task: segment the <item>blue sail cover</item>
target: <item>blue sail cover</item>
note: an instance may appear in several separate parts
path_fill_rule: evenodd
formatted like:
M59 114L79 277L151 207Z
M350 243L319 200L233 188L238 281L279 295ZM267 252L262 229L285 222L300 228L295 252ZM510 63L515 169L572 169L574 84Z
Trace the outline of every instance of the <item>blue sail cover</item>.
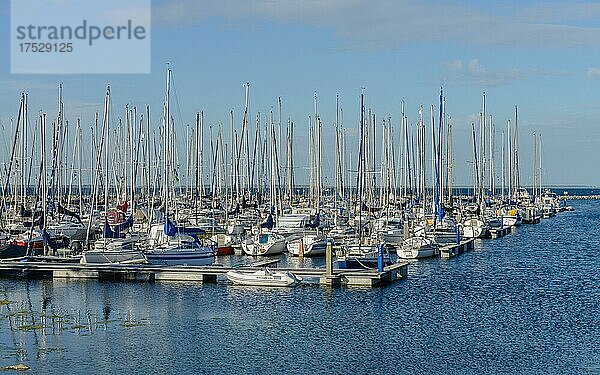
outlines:
M202 229L195 227L190 227L176 226L166 215L165 219L164 230L165 235L173 237L177 234L182 234L189 235L194 237L200 234L205 234L206 232Z
M112 230L108 222L108 219L105 218L105 220L103 228L103 237L106 238L118 238L118 236Z
M168 216L165 216L164 231L165 235L170 236L175 236L177 232L176 225L175 227L174 223L169 220Z
M440 220L440 221L445 217L445 213L446 213L443 207L440 205L438 208L438 220Z
M269 214L266 220L262 223L260 225L261 228L272 229L274 225L274 220L272 215L270 214Z
M317 213L314 218L312 222L308 223L306 226L313 229L319 227L320 223L320 217L319 213Z
M121 232L133 226L133 215L130 215L126 221L122 223L115 226L113 230L108 223L108 219L105 219L103 233L104 238L121 238Z

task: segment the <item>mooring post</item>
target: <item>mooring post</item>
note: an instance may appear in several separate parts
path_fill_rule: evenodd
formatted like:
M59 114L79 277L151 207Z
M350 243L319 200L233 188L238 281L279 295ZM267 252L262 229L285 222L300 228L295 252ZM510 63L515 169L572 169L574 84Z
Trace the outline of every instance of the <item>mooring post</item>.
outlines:
M456 240L456 243L459 244L460 244L460 230L458 225L456 225L456 234L455 232L456 238L455 236Z
M332 276L333 264L332 245L332 241L328 239L326 247L326 276Z
M378 272L383 272L384 266L384 245L383 243L379 243L377 248L378 252Z

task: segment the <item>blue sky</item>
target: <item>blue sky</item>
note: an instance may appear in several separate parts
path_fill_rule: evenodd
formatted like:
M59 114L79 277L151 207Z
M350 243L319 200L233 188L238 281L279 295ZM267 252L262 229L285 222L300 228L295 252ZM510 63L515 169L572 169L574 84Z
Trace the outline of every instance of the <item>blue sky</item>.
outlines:
M470 185L470 124L481 109L481 95L485 90L488 100L488 112L494 116L498 142L508 119L513 117L514 105L519 105L521 177L526 185L531 182L532 132L542 133L546 183L558 185L600 185L600 177L597 173L600 108L600 3L512 1L385 1L337 0L325 1L163 0L152 2L152 73L137 75L11 75L9 63L9 13L8 0L0 5L0 68L0 120L6 126L17 113L20 91L29 92L32 113L42 110L55 115L57 84L64 82L66 113L73 122L78 115L89 126L96 110L100 111L105 85L112 86L114 112L122 111L126 103L140 107L150 104L157 127L163 98L165 63L171 62L173 69L180 127L193 123L195 112L204 110L207 125L228 124L229 109L233 109L239 123L243 108L243 83L250 82L251 111L265 113L277 107L277 97L282 96L284 117L296 123L296 165L306 165L307 116L312 113L313 93L317 92L327 143L333 144L332 128L335 117L335 95L340 94L346 128L356 130L359 113L358 99L361 86L366 88L366 104L381 118L390 116L399 127L400 100L405 99L409 121L416 122L419 105L437 105L440 85L444 87L447 98L447 111L454 119L456 184ZM327 150L324 173L330 170L333 153ZM358 147L350 142L348 148Z

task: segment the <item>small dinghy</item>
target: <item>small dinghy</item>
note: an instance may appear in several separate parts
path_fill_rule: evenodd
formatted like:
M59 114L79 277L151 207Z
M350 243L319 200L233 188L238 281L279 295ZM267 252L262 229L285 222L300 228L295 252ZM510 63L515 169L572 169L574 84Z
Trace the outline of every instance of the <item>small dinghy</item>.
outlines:
M266 267L265 269L256 271L234 270L229 271L226 275L228 280L238 285L263 286L283 287L292 285L300 282L302 278L296 277L293 273L274 270Z

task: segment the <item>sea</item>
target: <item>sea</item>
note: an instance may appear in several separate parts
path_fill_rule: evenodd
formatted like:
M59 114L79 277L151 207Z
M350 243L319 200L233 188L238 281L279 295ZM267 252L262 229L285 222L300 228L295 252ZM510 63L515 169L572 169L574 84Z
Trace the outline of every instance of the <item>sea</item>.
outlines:
M409 265L407 278L386 286L374 288L327 288L308 283L291 288L240 287L225 283L141 282L0 279L0 367L25 363L34 374L393 374L600 374L600 200L578 200L568 202L576 211L561 213L536 225L522 225L504 238L477 240L474 250L451 259L418 260ZM322 260L295 260L289 262L306 262L304 266L322 266Z

